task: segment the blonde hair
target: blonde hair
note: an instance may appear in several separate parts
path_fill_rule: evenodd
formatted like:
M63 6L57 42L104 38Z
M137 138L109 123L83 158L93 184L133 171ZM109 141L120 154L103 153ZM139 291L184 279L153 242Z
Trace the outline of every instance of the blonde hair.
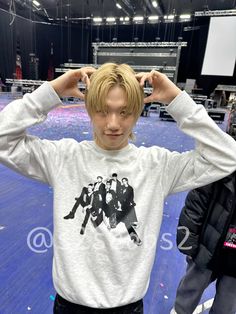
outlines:
M106 99L107 95L112 88L118 86L124 90L126 97L127 102L126 107L127 112L131 113L135 118L135 123L141 114L143 108L143 104L144 94L143 89L135 77L135 73L131 67L126 64L105 63L93 73L90 79L90 86L88 90L86 90L85 97L85 102L86 108L91 119L97 111L106 111ZM131 133L130 138L132 139L135 137Z

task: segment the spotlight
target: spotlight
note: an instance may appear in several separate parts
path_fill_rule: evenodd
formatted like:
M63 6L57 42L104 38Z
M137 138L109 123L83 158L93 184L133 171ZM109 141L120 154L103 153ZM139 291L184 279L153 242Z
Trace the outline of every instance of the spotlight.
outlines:
M180 14L180 19L184 19L184 20L192 18L191 17L191 15L189 14L182 14L181 16Z
M157 1L152 1L152 4L154 8L157 8L158 4L157 5Z
M134 21L139 22L143 21L144 18L141 16L135 16L133 19Z
M115 17L107 17L106 20L108 23L114 23L115 21Z
M116 7L119 9L122 9L121 5L118 3L116 3Z
M94 17L93 20L95 23L99 23L102 22L102 18L100 17Z
M39 7L40 5L40 3L38 1L34 0L32 1L35 6Z

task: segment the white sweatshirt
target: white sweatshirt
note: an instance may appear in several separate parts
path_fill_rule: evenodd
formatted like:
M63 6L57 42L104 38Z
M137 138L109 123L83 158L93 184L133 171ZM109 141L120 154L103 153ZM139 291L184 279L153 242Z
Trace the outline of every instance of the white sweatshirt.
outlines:
M22 174L47 183L54 188L54 244L53 279L56 291L63 297L71 302L96 308L110 308L135 302L144 296L148 287L150 275L154 260L162 216L164 199L168 194L198 187L220 179L236 170L236 142L216 126L202 106L196 105L184 91L168 105L168 112L173 116L181 130L196 139L196 150L183 153L172 152L160 147L137 147L131 144L118 151L107 151L100 148L92 141L83 141L79 143L71 138L58 141L43 140L26 134L25 130L29 127L45 120L49 111L62 103L48 82L44 84L31 94L27 94L20 100L15 100L0 112L0 162ZM79 205L74 218L66 220L62 218L69 213L83 188L97 181L98 176L102 176L104 184L106 179L111 178L112 173L117 173L118 179L126 178L134 193L133 205L139 226L136 231L143 244L138 246L131 239L122 220L115 228L109 230L104 222L95 228L90 215L84 234L79 233L85 214Z

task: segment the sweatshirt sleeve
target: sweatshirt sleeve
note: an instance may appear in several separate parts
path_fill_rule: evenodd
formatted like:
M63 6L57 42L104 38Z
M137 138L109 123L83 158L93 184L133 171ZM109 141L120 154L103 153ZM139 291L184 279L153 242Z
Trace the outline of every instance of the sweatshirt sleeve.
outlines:
M43 85L30 94L25 94L22 99L16 100L5 107L0 113L0 162L12 169L24 175L52 185L53 177L53 173L57 173L58 157L58 146L60 146L60 141L56 141L42 140L34 136L28 135L26 133L26 129L36 124L41 123L45 120L49 111L61 104L61 100L47 81Z
M166 195L199 187L218 180L228 175L236 170L236 141L220 129L207 113L204 107L195 103L187 93L183 91L168 105L167 110L176 121L178 126L182 131L196 140L195 150L183 153L173 152L166 152L166 168L163 187Z

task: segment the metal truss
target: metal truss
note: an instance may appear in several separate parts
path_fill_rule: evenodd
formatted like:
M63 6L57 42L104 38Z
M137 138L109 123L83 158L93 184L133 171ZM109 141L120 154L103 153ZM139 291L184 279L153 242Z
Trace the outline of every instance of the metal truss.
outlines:
M193 14L197 17L206 16L217 16L232 15L236 15L236 10L234 9L230 10L209 10L201 11L197 11Z
M131 52L97 52L97 55L100 56L116 56L121 57L125 56L130 57L147 57L147 52L137 52L139 53ZM148 57L172 57L176 58L177 56L177 54L173 52L174 53L165 53L161 52L163 53L148 53Z
M146 71L144 70L149 71L150 71L154 69L157 70L161 70L166 76L170 78L174 78L175 73L173 72L174 73L168 72L164 72L165 70L169 70L169 71L173 70L174 72L175 68L176 67L166 67L158 66L154 67L152 66L148 67L144 66L139 66L141 67L136 66L136 69ZM70 69L68 68L56 68L55 71L57 73L64 73L68 71ZM132 65L131 67L134 69L134 68ZM95 68L98 66L94 66Z
M59 73L60 72L64 73L65 72L70 69L67 68L77 68L88 67L90 66L96 68L100 67L103 64L89 64L71 63L63 63L65 64L61 65L61 68L56 68L55 71ZM139 70L150 71L154 69L154 68L157 70L161 70L174 71L176 70L176 66L157 66L139 65L129 65L135 70Z
M236 85L217 85L217 88L216 86L215 90L219 90L232 92L236 92Z
M29 80L23 79L19 80L15 79L6 79L6 83L11 84L13 84L15 86L30 85L28 86L36 85L38 86L43 84L46 81L36 80Z
M146 48L153 47L177 47L182 46L180 47L185 47L187 46L187 42L183 42L179 41L180 42L116 42L109 42L111 43L104 42L96 43L92 43L92 45L95 49L101 47L148 47Z

